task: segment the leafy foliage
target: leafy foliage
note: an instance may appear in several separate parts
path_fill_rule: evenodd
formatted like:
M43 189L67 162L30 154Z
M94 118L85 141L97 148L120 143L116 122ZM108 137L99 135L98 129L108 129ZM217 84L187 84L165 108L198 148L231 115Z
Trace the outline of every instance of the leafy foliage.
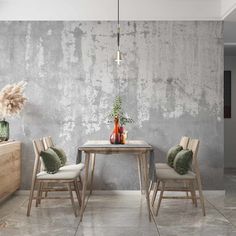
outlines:
M113 121L115 117L119 118L120 123L121 125L125 125L127 123L134 123L134 120L133 119L128 117L124 112L122 108L122 98L119 96L117 96L114 101L113 106L111 113L109 113L108 117L110 122L112 122Z

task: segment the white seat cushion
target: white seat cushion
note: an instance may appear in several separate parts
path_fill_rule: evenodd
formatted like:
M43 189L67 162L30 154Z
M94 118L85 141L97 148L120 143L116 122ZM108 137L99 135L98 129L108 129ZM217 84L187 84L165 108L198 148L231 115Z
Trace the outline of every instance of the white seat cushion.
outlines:
M162 180L188 180L195 179L195 173L194 173L190 171L188 171L188 173L184 175L181 175L176 172L173 168L167 168L169 169L165 168L167 169L160 169L156 170L157 179Z
M64 166L59 169L61 170L78 170L82 171L84 168L84 164L82 163L78 163L80 164L69 164Z
M155 168L158 169L165 169L168 168L166 169L171 168L167 163L166 163L155 163Z
M67 180L74 179L78 177L80 175L81 169L76 169L72 170L62 169L60 168L58 172L54 174L49 174L45 171L43 171L37 174L37 179L42 180L60 180L58 179Z

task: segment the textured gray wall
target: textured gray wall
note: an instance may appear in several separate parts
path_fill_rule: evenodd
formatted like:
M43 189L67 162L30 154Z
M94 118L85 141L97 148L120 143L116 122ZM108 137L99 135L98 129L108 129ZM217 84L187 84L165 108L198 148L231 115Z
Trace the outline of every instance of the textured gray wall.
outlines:
M120 93L124 100L124 105L129 113L137 122L133 125L128 125L129 138L144 139L153 145L156 150L156 160L164 161L165 152L171 146L178 143L182 134L201 139L199 156L204 188L222 188L223 166L223 137L224 133L223 122L223 55L222 22L122 22L121 27L122 34L121 47L125 55L123 64L118 68L114 61L116 50L116 22L0 22L0 87L8 83L26 79L28 83L26 93L29 100L20 117L11 119L11 137L23 141L22 188L28 188L30 184L34 157L31 140L44 135L52 135L58 145L64 147L72 163L75 159L76 147L89 139L108 139L112 126L104 123L105 115L110 109L115 95ZM95 176L95 186L99 189L134 189L138 188L137 166L134 158L127 156L102 156L97 158L97 166Z

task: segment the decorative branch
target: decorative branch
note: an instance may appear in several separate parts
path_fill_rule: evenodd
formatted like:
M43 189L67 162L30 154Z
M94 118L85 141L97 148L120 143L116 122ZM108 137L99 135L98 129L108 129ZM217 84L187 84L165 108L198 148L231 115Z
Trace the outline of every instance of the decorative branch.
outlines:
M108 115L109 122L112 122L113 121L115 117L119 118L120 123L121 125L125 125L127 123L134 123L134 120L133 119L128 117L126 113L125 115L122 109L122 98L119 96L117 96L114 101L112 110Z
M1 117L5 118L7 116L13 116L19 114L23 107L27 99L24 95L24 90L27 83L23 81L21 81L21 82L13 84L9 84L7 85L1 90L0 95L0 113Z

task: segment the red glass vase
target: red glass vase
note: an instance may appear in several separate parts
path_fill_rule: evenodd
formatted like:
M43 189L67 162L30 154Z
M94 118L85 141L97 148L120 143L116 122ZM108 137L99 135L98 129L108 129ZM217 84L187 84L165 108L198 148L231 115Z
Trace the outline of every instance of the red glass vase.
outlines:
M113 144L121 144L121 137L120 132L119 121L118 117L115 117L114 122L114 128L112 134L110 136L110 143Z

